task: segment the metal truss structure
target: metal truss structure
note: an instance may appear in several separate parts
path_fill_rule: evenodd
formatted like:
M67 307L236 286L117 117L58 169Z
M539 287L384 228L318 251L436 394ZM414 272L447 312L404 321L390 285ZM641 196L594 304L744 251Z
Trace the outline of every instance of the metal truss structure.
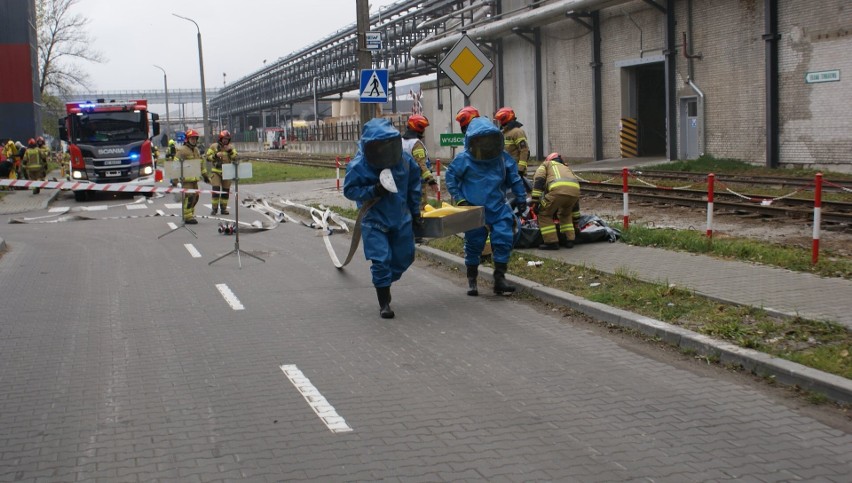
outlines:
M360 75L357 59L357 26L353 24L313 44L220 89L218 95L210 100L210 108L223 117L257 112L268 109L284 108L290 104L310 99L314 96L323 97L359 89ZM456 30L478 17L489 16L495 2L487 0L402 0L386 7L370 17L370 31L382 32L383 50L373 53L373 67L388 69L394 82L434 72L437 67L430 59L415 58L410 55L411 48L423 40L439 35L449 30Z

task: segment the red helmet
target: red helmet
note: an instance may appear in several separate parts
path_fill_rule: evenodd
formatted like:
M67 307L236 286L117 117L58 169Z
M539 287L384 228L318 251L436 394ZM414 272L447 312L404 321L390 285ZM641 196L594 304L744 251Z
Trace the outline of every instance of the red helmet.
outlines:
M36 138L36 144L40 146L45 144L45 139L42 137L40 136Z
M186 140L189 141L189 139L193 137L198 138L200 137L199 133L196 131L192 129L188 129L185 133Z
M407 123L407 128L415 132L419 133L423 133L430 124L427 118L421 115L416 114L409 117Z
M564 164L564 162L561 156L558 152L553 152L546 157L545 162L550 161L555 161Z
M466 127L474 118L480 117L480 113L475 107L471 106L466 106L459 110L455 118L456 120L462 128Z
M231 136L230 132L226 130L222 130L219 134L218 139L219 143L222 143L223 139L227 139L229 143L230 142Z
M503 107L498 110L495 114L495 118L502 126L517 118L514 111L511 107Z
M31 147L35 147L36 145L36 140L32 138L31 137L28 141L28 146Z

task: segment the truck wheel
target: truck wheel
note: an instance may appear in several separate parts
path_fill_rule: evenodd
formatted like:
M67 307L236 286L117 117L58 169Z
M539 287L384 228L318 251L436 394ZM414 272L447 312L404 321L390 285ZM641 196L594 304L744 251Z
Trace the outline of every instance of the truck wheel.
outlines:
M75 201L80 202L87 201L88 199L88 191L83 190L81 191L74 191L74 195Z

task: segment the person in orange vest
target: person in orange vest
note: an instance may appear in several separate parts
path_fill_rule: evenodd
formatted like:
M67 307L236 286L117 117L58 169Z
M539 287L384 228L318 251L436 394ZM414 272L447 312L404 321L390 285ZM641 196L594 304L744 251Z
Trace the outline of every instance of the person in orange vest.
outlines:
M539 227L544 243L539 248L545 250L558 250L560 245L569 248L573 248L576 235L575 226L580 217L579 207L580 187L579 180L570 168L564 161L559 153L555 152L547 156L545 160L537 169L534 176L531 207L538 216ZM553 218L559 219L560 223L558 229Z

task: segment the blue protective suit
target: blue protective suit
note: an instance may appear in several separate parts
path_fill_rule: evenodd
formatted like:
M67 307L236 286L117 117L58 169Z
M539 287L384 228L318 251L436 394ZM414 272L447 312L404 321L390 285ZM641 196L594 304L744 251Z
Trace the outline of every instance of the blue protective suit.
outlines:
M402 274L414 262L415 246L412 224L412 215L420 215L421 182L419 166L409 154L403 152L400 161L391 170L399 193L387 193L363 215L361 226L361 235L365 257L371 261L372 281L375 287L388 287L395 281L399 280ZM366 202L376 197L375 185L379 182L380 170L372 167L363 155L365 143L374 140L388 139L401 134L387 119L372 119L363 126L358 152L355 157L347 166L343 191L345 197L356 202L359 209Z
M526 199L526 193L514 159L504 151L499 156L492 159L481 161L474 160L469 151L469 140L479 136L502 132L486 118L480 117L472 120L467 129L465 136L465 150L456 155L445 174L447 188L453 199L457 202L464 200L471 205L484 207L486 227L479 228L465 232L465 265L479 265L480 257L490 230L490 238L494 263L508 263L515 240L517 221L505 194L509 189L517 198Z

